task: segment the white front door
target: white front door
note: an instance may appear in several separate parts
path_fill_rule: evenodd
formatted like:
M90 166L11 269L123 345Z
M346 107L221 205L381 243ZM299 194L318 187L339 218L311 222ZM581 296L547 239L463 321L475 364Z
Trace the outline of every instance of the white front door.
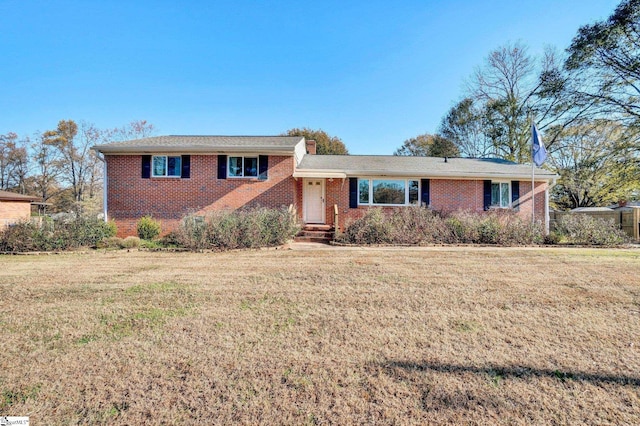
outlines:
M325 223L325 190L324 179L304 179L304 189L303 193L304 205L304 221L307 223Z

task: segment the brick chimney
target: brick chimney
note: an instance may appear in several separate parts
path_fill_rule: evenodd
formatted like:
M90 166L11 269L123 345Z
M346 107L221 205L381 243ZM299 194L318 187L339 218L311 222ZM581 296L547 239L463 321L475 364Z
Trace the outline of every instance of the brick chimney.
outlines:
M314 155L316 154L316 141L314 140L306 140L306 148L307 154Z

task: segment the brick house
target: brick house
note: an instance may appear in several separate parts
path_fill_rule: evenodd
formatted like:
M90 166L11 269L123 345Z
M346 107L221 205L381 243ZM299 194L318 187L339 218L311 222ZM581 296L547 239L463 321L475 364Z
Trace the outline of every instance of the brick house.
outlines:
M28 220L31 216L31 208L32 204L42 200L41 198L0 190L0 230L4 229L7 226L21 221Z
M308 141L301 137L275 136L161 136L94 146L95 150L104 156L105 216L117 223L119 236L134 235L136 221L148 213L162 223L163 231L174 229L182 217L191 213L204 214L208 211L258 205L269 207L296 206L301 220L306 224L325 224L333 227L336 212L339 228L360 217L372 206L392 207L418 205L441 211L467 210L480 211L496 208L512 209L524 218L530 218L535 203L535 217L548 225L548 192L558 176L542 169L535 169L534 204L532 200L531 167L496 159L475 159L428 157L315 155L315 141Z

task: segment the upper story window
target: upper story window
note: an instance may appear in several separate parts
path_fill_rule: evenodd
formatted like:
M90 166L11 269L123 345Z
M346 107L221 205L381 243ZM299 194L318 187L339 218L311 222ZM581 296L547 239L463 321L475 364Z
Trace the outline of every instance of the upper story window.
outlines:
M259 171L259 161L258 157L230 156L228 158L228 177L258 177Z
M152 177L181 177L182 165L182 156L153 156L152 161Z
M511 192L511 186L510 182L497 182L493 181L491 184L491 206L495 207L506 208L510 208Z
M366 179L358 179L358 204L363 205L414 205L419 203L419 180L407 179Z

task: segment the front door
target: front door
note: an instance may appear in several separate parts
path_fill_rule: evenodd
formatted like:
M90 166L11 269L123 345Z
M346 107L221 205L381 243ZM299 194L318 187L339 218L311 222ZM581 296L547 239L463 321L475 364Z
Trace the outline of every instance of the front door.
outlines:
M304 200L304 221L307 223L325 223L325 198L324 179L304 179L304 190L303 194Z

